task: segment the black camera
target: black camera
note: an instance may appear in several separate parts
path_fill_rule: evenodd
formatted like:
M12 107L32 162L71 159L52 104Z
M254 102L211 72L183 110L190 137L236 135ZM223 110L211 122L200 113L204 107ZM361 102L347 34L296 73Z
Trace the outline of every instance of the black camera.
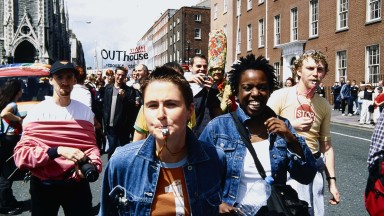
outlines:
M210 80L209 76L207 75L206 74L203 78L205 82L206 81Z
M97 170L95 165L91 162L90 158L86 157L88 158L84 161L79 162L78 165L82 173L85 177L85 179L89 182L94 182L98 179L99 175L99 174L98 170Z

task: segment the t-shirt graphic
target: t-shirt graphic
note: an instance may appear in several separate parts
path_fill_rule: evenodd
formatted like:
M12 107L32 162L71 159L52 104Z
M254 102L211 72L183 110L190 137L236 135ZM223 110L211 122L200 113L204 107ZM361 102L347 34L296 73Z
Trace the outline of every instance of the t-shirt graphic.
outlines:
M304 117L308 117L312 119L313 122L315 119L315 113L312 108L309 104L300 104L300 105L296 107L295 113L296 119L298 119Z

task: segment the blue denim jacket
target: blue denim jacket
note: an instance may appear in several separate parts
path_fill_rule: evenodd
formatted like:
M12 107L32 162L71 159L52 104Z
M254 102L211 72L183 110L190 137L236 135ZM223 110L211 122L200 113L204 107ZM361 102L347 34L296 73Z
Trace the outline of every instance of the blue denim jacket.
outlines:
M236 126L230 114L226 114L217 117L210 122L200 136L199 140L215 144L223 149L226 155L227 163L227 176L223 193L223 201L231 205L235 204L244 165L244 159L247 149L241 138L241 137L236 128ZM287 144L284 138L271 133L269 134L270 148L270 156L272 176L274 179L274 183L281 184L285 184L287 177L287 171L290 172L291 177L301 183L308 184L312 181L316 173L315 159L306 144L304 138L299 136L290 124L288 120L278 116L278 118L284 121L290 130L297 138L304 153L305 160L296 154L290 152L287 148ZM239 106L236 113L242 123L250 119ZM267 106L268 111L273 111ZM249 134L248 127L247 129L246 129Z
M155 140L153 136L149 136L146 140L143 140L117 148L115 152L109 161L105 171L102 187L100 215L150 215L153 200L155 195L160 169L160 164L158 160L155 156ZM191 130L187 129L187 145L188 151L187 162L183 167L184 174L191 213L194 215L218 215L218 207L222 201L222 189L224 185L226 169L225 153L220 149L211 144L199 141L197 139ZM125 195L126 201L121 203L125 203L118 206L115 202L116 194L120 194ZM116 186L121 186L120 192L113 191Z

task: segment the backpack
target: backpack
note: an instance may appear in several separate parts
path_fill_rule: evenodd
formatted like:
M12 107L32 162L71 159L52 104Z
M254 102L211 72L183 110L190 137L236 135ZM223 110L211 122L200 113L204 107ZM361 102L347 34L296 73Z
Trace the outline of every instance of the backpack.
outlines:
M380 157L374 167L370 170L366 188L365 193L365 205L366 209L371 216L380 215L384 215L384 172L383 165L384 167L384 162L382 157Z

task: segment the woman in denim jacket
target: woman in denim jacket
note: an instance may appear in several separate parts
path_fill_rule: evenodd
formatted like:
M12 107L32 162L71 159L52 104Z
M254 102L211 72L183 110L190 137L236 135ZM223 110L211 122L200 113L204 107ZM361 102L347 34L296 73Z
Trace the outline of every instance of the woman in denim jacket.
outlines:
M155 69L141 88L144 96L144 112L148 128L151 135L145 140L139 141L116 149L106 168L102 186L101 204L100 215L219 215L219 206L222 202L222 189L225 180L226 166L225 154L221 149L207 143L198 140L187 125L194 111L192 91L184 77L166 66Z
M207 126L201 135L200 140L212 143L223 149L226 155L227 163L226 181L223 193L223 202L220 206L220 213L229 213L239 210L248 210L253 214L264 215L266 208L266 201L270 195L270 183L286 184L287 170L291 177L304 184L310 183L316 174L315 160L303 137L298 136L288 120L276 115L266 104L269 97L276 85L276 79L273 68L263 56L256 58L252 53L245 58L241 57L238 63L232 66L230 82L232 88L239 101L239 107L236 111L236 114L248 133L250 140L267 175L268 183L262 179L257 170L253 159L241 137L230 114L226 114L213 119Z

